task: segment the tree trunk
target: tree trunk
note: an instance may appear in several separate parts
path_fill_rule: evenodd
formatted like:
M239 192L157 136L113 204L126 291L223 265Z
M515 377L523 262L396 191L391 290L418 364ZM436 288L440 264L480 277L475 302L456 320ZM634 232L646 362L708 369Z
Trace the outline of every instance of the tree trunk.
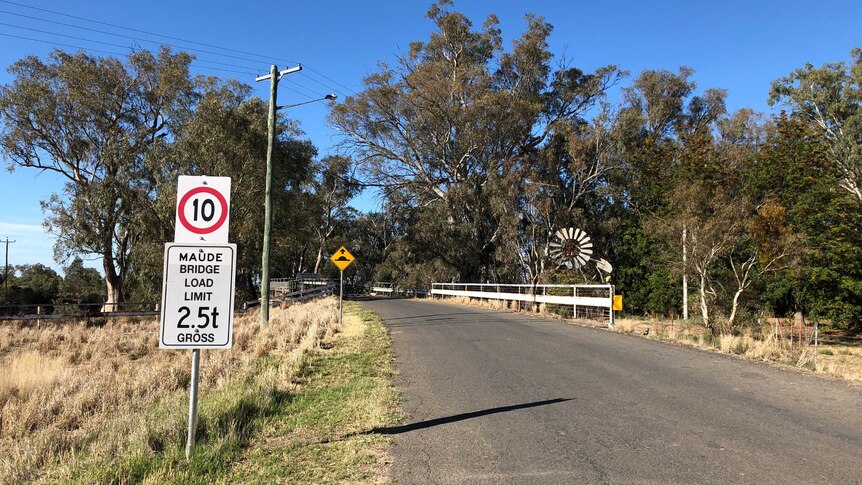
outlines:
M738 301L740 296L743 291L743 288L739 288L735 293L732 302L732 309L728 321L729 326L732 328L734 323L735 317L738 307Z
M684 223L682 232L683 268L682 280L683 290L683 320L687 321L689 317L688 292L687 271L687 227Z
M709 317L708 307L707 303L706 284L706 275L703 273L701 273L700 280L700 286L699 290L700 296L700 305L703 319L704 323L707 328L711 328Z
M103 255L103 267L105 274L105 278L107 294L107 298L102 308L102 312L114 312L118 311L118 303L123 303L123 291L124 281L122 277L118 274L114 265L113 255Z
M315 274L319 274L319 270L322 259L323 252L323 242L319 247L317 255L313 273Z

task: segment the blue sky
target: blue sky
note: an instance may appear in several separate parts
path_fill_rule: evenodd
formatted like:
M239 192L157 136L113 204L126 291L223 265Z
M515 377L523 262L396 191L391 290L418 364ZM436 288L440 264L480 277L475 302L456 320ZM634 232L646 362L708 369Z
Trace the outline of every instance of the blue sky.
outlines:
M53 45L67 44L120 53L135 45L151 49L158 45L42 21L47 20L210 51L217 49L177 40L170 40L59 15L50 11L256 54L225 52L234 58L197 52L201 65L241 71L237 73L201 68L198 72L234 77L254 85L256 96L268 97L268 83L254 83L254 75L267 72L270 63L282 69L302 62L305 71L288 76L279 89L279 104L297 103L335 91L342 98L360 89L363 76L375 71L378 62L391 62L415 40L426 40L433 26L424 16L430 1L283 1L233 2L221 0L197 1L17 0L0 2L0 84L11 82L4 68L26 55L46 56ZM454 8L465 13L479 26L490 12L497 14L506 44L524 30L523 14L530 12L544 16L555 27L550 40L552 51L585 71L613 63L634 74L646 69L677 69L681 64L694 68L698 88L718 87L728 89L728 107L732 110L747 107L770 113L766 102L770 82L809 62L816 65L835 60L848 61L851 48L862 45L859 22L862 17L862 2L854 1L593 1L498 1L458 1ZM11 238L19 242L11 246L10 263L17 264L41 262L60 268L53 260L53 237L43 233L40 202L61 189L63 183L53 174L20 169L11 174L0 170L0 239ZM334 152L339 134L326 125L326 105L317 102L289 111L323 155ZM374 197L367 194L355 201L360 210L375 207ZM47 31L119 45L111 46L34 31ZM47 43L21 39L9 35L43 40ZM209 64L205 61L228 63L233 66Z

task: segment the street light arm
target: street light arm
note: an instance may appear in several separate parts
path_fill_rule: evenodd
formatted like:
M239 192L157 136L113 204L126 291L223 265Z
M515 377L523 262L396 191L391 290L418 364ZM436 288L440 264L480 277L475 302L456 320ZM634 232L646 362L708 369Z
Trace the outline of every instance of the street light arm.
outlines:
M287 105L279 106L275 109L284 109L291 108L320 101L325 100L336 100L338 95L332 94L327 94L325 97L319 98L303 102L292 104Z

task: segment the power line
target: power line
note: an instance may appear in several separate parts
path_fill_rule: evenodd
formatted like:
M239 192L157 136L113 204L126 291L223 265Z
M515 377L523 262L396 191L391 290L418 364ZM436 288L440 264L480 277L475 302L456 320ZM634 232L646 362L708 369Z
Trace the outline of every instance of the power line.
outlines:
M78 49L106 54L116 56L125 56L127 54L108 51L97 49L74 45L38 39L0 32L0 36L15 38L25 40L43 43L55 46L57 46Z
M93 39L69 35L56 32L48 31L26 27L0 22L0 26L4 26L24 30L62 37L105 45L113 47L127 48L129 46L110 43ZM204 59L198 59L202 62L204 62L254 71L258 68L252 67L215 61ZM154 41L146 41L149 42L158 43Z
M304 93L300 91L284 85L284 89L286 89L302 96L310 99L314 99L314 96Z
M129 36L91 28L79 26L62 22L45 19L17 13L0 10L1 13L7 14L30 19L59 25L93 32L143 42L167 45L176 49L202 53L252 62L260 64L264 64L266 62L253 59L199 49L184 46L145 39L139 37Z
M47 9L36 7L6 0L0 0L0 3L4 3L18 6L75 19L138 33L184 42L195 44L227 51L264 58L266 57L259 54L228 48L221 46L165 35L132 28L110 23L64 13ZM300 62L280 59L279 60L290 63L301 64ZM269 61L252 61L254 62L269 63Z
M338 94L342 94L341 95L346 97L348 95L346 95L341 91L323 83L317 80L312 77L306 75L305 78L327 89L327 90L331 90Z
M269 58L260 54L230 48L147 31L128 27L47 9L32 6L7 0L0 0L0 3L8 4L79 20L137 33L189 43L240 54L257 57L257 59L252 59L211 52L197 49L201 52L258 63L269 63L269 60L263 61L258 59L270 59L295 64L302 64L298 61L279 58ZM156 42L150 40L140 39L109 32L38 18L10 12L0 12L5 13L81 29L89 30L110 35L130 38L147 42ZM352 93L357 94L355 90L331 78L307 65L303 65L306 69ZM308 76L308 78L325 87L344 95L344 93ZM168 44L173 47L190 50L196 49Z
M54 46L65 47L115 56L126 56L128 53L120 53L87 47L50 41L0 32L0 36L20 39L29 41L38 42ZM245 75L252 75L253 73L242 71L205 66L192 62L189 66L204 70L221 71ZM135 49L129 48L133 53Z
M350 88L330 78L318 71L306 65L304 65L305 68L313 72L343 88L346 89L355 95L359 93Z
M319 97L324 97L325 95L305 86L302 85L296 82L286 78L284 78L284 80L300 88L314 96Z

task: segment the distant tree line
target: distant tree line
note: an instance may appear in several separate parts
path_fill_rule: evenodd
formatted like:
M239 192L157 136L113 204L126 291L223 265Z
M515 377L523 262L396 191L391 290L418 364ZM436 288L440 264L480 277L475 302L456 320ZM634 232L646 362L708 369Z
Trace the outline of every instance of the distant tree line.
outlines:
M81 258L75 257L70 264L63 269L64 275L59 274L51 268L38 263L30 265L18 265L10 268L7 282L5 267L0 277L1 286L0 305L34 305L55 303L96 304L104 302L105 298L105 286L102 276L94 269L85 267Z
M426 287L433 281L546 283L596 281L594 263L578 270L561 267L547 255L555 231L572 226L586 231L594 240L596 253L614 265L611 281L624 296L627 313L681 317L685 308L716 332L730 330L764 315L795 315L858 327L862 313L862 50L853 49L850 62L801 67L763 90L781 114L770 117L746 108L728 113L722 88L698 89L692 69L649 70L633 75L612 64L587 73L551 53L547 42L553 27L542 17L526 15L527 30L505 49L495 15L478 27L444 0L427 11L434 28L429 40L413 42L405 55L364 78L364 90L333 107L328 121L344 135L340 156L321 157L288 118L279 119L274 190L275 235L272 274L288 276L305 271L337 275L325 259L343 243L359 258L346 275L357 281L385 280L407 287ZM1 145L7 165L56 171L68 179L63 192L44 202L48 227L58 236L57 259L92 253L102 257L107 300L151 299L160 292L163 243L171 239L177 175L233 176L231 239L239 245L238 287L242 298L254 298L259 284L267 105L245 84L189 74L190 55L163 49L156 53L140 51L123 60L56 51L45 60L26 58L10 67L14 82L0 89ZM379 190L380 210L362 214L348 205L363 186Z

